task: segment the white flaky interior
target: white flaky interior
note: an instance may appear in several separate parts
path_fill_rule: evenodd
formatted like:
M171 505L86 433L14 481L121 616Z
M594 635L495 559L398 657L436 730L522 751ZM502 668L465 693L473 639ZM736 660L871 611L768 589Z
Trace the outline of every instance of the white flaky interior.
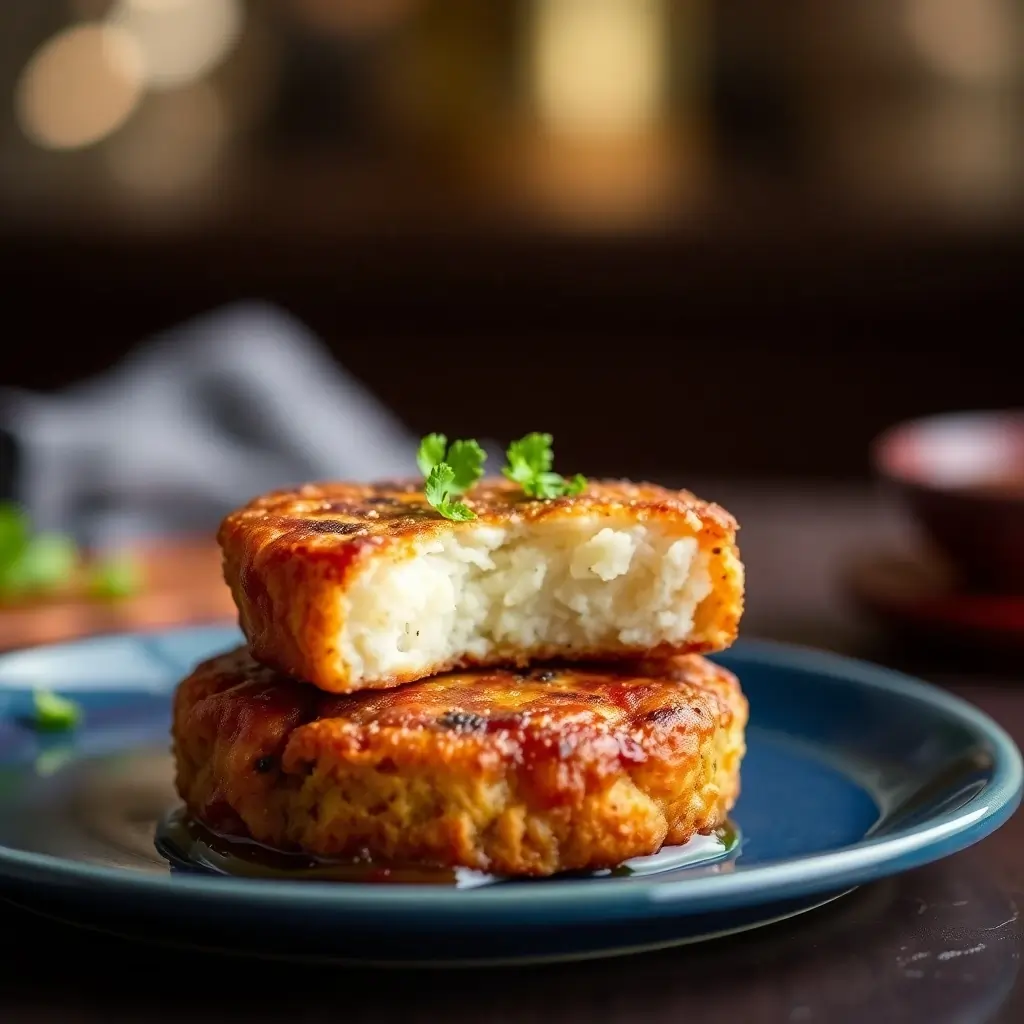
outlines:
M567 654L601 645L621 645L640 648L684 641L691 635L695 610L712 589L707 554L699 552L696 538L667 534L654 527L597 518L568 517L529 525L463 525L445 535L428 540L399 560L373 558L355 584L344 593L339 653L355 679L422 671L447 660L511 650L525 652L554 643Z

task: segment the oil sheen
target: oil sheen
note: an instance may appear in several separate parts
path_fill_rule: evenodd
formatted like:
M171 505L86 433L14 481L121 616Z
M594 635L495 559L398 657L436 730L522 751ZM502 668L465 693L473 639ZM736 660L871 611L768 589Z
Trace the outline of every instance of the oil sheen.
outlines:
M526 884L521 880L513 880L472 870L424 866L384 865L367 860L333 860L273 849L249 839L218 834L188 816L182 807L166 814L158 823L155 842L157 850L175 870L251 878L369 884L411 884L471 888L496 884ZM741 837L738 829L730 822L708 835L698 835L682 846L668 847L654 855L628 861L618 867L595 872L563 874L555 877L587 879L640 876L716 864L726 865L738 851Z

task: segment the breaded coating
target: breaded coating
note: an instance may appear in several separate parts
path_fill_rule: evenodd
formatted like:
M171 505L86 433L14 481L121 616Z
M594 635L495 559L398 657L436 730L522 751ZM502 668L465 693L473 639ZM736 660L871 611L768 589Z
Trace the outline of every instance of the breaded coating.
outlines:
M488 480L464 497L478 518L460 523L443 518L425 502L421 482L372 485L324 484L264 496L226 517L219 530L224 568L251 651L258 661L336 693L394 686L456 668L521 665L542 659L597 660L713 652L727 647L736 637L743 604L743 570L736 544L737 525L728 513L689 494L648 484L592 481L582 495L545 501L527 499L510 480Z
M738 794L748 706L734 675L697 655L619 668L571 666L527 671L498 670L455 673L389 690L334 696L256 664L244 649L208 660L180 685L175 698L173 732L178 791L195 819L223 834L249 837L274 848L333 858L368 858L378 863L470 868L507 876L544 876L559 872L609 867L712 830L723 823Z

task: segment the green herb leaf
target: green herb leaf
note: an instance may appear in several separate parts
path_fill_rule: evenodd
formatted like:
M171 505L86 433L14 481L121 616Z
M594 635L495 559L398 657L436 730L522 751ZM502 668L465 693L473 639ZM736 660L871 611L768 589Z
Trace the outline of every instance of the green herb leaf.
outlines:
M0 575L18 559L28 542L31 532L31 528L28 518L20 507L9 503L0 505Z
M507 464L503 469L504 476L521 486L525 495L535 499L548 500L563 496L576 496L586 488L586 478L579 474L568 481L559 474L552 471L553 460L552 435L544 433L532 433L510 444L506 454Z
M545 500L557 497L561 492L562 478L554 472L545 472L524 480L522 485L525 493L534 498Z
M443 462L432 467L425 483L424 492L428 503L446 518L455 521L466 521L476 518L475 513L463 503L452 500L460 493L454 488L455 472L451 465Z
M550 471L553 463L552 435L544 433L531 433L519 440L511 443L507 450L507 465L502 472L510 479L526 488L543 473Z
M430 433L421 440L416 457L418 466L423 476L427 477L435 466L444 461L447 444L447 439L444 434L436 433Z
M52 589L68 582L74 573L78 563L78 552L73 540L63 535L54 533L33 534L30 520L24 511L14 503L0 504L0 593L11 594Z
M582 493L586 489L587 483L587 478L582 474L577 473L569 480L565 484L565 494L568 496L576 496Z
M34 705L35 709L34 724L37 729L46 732L61 732L71 730L78 725L82 717L81 708L72 701L46 690L37 690L34 694Z
M59 746L51 746L41 752L36 758L33 766L36 774L41 777L52 777L75 758L75 749L73 745L63 744Z
M53 589L69 581L78 565L78 552L74 541L64 535L43 533L30 537L16 558L0 569L0 590L11 592L27 592Z
M437 507L437 511L446 518L453 521L468 521L476 518L476 514L465 504L461 502L447 502Z
M435 507L447 501L451 495L451 486L454 480L454 470L448 465L443 462L432 467L425 483L424 492L428 502Z
M470 489L484 474L484 466L486 459L486 454L476 440L456 440L449 449L445 461L454 471L453 492L461 494Z
M425 477L424 492L429 504L443 516L454 521L464 521L476 518L475 514L466 504L454 500L467 491L483 476L486 453L475 440L456 440L448 448L446 435L434 433L422 438L417 454L417 463Z
M140 568L135 559L127 554L121 553L107 558L95 565L90 573L89 588L93 596L110 599L116 599L128 597L137 592L142 584L142 576Z

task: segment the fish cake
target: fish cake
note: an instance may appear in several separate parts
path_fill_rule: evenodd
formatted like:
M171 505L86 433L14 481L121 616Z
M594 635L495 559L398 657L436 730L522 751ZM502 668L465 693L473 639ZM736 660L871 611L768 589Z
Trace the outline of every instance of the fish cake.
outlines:
M517 485L505 480L488 480L463 497L478 518L457 523L444 518L426 503L421 482L370 485L322 484L267 495L226 516L219 530L225 576L239 611L239 621L253 655L263 663L337 694L393 686L457 668L528 664L541 659L598 660L719 651L735 640L743 605L744 575L736 543L737 524L725 510L689 494L648 484L592 481L581 495L544 501L527 499Z
M192 816L219 833L249 837L274 848L333 858L368 858L378 863L470 868L506 876L545 876L564 871L610 867L720 827L738 796L748 706L735 676L697 654L633 666L479 670L446 675L393 689L335 696L259 665L242 649L208 660L180 685L175 696L173 730L177 788Z

